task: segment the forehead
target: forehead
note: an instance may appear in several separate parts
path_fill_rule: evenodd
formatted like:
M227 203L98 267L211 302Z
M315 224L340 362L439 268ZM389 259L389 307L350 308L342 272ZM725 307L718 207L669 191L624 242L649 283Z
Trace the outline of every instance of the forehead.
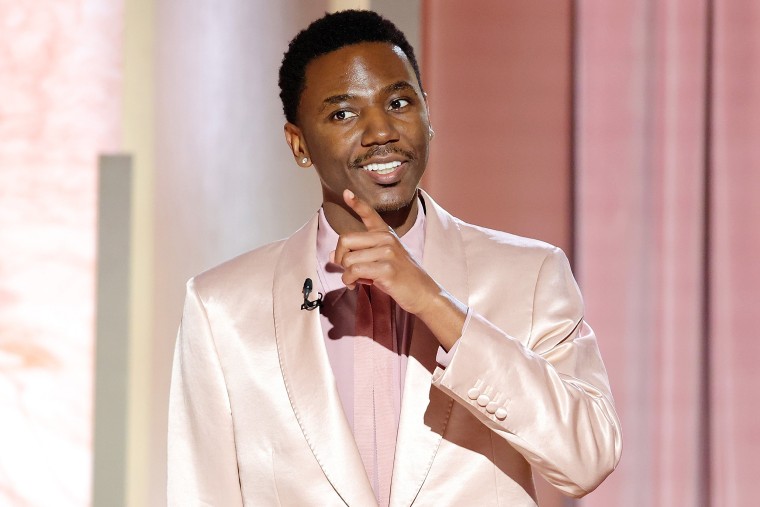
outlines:
M381 42L372 42L350 45L320 56L311 61L306 67L304 91L301 98L302 104L315 100L321 101L326 97L339 94L365 95L392 83L400 81L407 81L420 93L419 86L412 65L402 50L396 46Z

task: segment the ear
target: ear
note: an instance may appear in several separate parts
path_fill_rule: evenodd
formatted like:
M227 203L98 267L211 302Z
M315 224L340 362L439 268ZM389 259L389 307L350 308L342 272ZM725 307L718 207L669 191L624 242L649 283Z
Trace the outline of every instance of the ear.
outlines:
M298 165L304 168L310 167L312 163L302 130L294 124L287 122L284 127L285 138L292 152L296 162Z
M426 112L427 117L428 121L429 131L429 138L431 141L435 134L435 133L432 127L432 122L430 116L430 109L428 100L428 94L425 92L423 92L423 95Z

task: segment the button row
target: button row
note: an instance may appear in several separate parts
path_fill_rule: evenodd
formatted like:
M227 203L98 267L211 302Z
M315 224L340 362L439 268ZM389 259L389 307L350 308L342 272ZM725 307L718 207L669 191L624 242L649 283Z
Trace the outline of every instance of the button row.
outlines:
M494 415L498 420L503 420L507 417L507 412L505 408L499 406L496 402L492 402L488 396L481 393L480 389L476 388L472 388L468 390L467 394L469 398L477 403L480 407L484 407L487 413Z

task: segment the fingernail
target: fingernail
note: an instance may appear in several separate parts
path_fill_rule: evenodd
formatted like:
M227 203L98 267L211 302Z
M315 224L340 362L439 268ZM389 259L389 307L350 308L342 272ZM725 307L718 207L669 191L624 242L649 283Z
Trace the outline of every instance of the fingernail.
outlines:
M347 194L350 199L354 199L355 197L354 193L351 190L347 189L346 190Z

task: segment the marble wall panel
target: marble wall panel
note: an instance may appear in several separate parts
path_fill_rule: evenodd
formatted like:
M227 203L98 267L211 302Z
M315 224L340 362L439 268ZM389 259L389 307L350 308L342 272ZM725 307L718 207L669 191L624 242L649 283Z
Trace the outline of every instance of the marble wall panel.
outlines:
M88 505L90 496L91 457L95 247L96 167L98 153L118 149L120 116L122 0L0 0L0 505Z

